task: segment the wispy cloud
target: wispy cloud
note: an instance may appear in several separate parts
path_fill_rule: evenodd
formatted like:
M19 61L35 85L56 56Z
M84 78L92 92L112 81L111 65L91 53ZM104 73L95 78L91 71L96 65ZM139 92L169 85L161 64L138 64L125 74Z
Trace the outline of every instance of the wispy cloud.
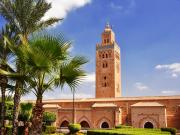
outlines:
M136 82L134 85L134 87L138 90L142 91L147 90L150 88L144 84L140 82Z
M133 10L131 9L134 9L136 6L136 4L135 0L126 0L122 1L113 1L110 3L110 7L114 9L116 9L120 11L122 12L120 13L126 13L124 14L129 13Z
M87 83L94 82L95 82L95 72L91 72L93 73L88 73L86 77L84 78L83 82Z
M49 1L52 5L52 8L46 13L43 19L46 19L52 17L62 18L66 18L69 12L70 12L78 8L80 8L90 3L92 1L90 0L47 0L48 3Z
M163 70L171 74L171 77L176 78L180 75L180 63L174 63L170 64L162 65L158 65L154 68L158 70Z
M168 90L164 90L160 92L163 94L176 94L178 92L176 91Z

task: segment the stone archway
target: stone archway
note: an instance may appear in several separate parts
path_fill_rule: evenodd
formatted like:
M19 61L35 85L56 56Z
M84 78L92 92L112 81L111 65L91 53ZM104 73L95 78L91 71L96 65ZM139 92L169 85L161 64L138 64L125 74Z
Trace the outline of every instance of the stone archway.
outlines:
M109 124L107 122L103 122L101 125L101 128L109 128Z
M145 126L149 128L151 127L152 128L158 128L159 126L158 127L158 122L152 117L144 117L144 118L140 120L139 125L140 128L145 128Z
M144 128L154 128L153 123L149 122L147 122L144 124Z
M66 120L65 120L61 123L60 128L67 128L69 124L70 123Z
M83 121L81 122L80 123L81 127L84 128L90 128L89 123L87 121Z

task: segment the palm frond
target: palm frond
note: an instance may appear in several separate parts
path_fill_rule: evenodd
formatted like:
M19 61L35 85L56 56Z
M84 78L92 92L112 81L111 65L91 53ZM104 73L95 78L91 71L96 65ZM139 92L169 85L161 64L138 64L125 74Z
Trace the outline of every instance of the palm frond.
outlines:
M61 65L59 69L59 78L56 78L55 82L56 86L60 86L62 89L65 84L66 84L72 89L70 90L74 90L80 83L85 75L86 75L84 70L80 68L84 65L84 64L88 62L86 58L78 56L77 56L73 58L71 58L73 59L68 62L66 62Z

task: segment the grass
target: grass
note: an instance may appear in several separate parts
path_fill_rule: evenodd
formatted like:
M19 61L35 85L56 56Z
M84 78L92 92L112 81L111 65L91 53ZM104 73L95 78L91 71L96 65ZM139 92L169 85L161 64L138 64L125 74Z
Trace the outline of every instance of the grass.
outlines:
M98 134L98 132L105 133L117 133L127 135L172 135L168 132L166 132L159 130L161 129L148 129L134 128L121 128L119 129L104 130L93 130L91 131L96 131Z
M117 129L101 129L89 130L97 133L115 133L127 135L171 135L170 132L162 131L159 129L151 129L135 128L121 128ZM47 135L71 135L69 134L56 133L54 134L44 134ZM72 134L75 135L85 135L85 134L78 132L80 133Z

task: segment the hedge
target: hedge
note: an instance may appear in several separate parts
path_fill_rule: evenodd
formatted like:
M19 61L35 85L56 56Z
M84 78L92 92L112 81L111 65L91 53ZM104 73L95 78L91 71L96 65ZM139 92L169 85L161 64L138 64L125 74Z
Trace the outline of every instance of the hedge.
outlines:
M167 131L171 133L172 135L176 135L177 130L174 128L161 128L161 131Z
M102 130L94 130L92 131L87 131L87 135L128 135L125 133L119 133L111 131L106 130L108 131Z
M69 123L68 128L70 131L70 133L74 134L75 133L79 131L80 131L81 127L81 125L79 124L70 124Z
M145 129L141 128L143 129L139 128L118 128L120 129L116 129L102 130L104 129L91 130L87 131L87 135L171 135L170 132L164 131L159 130L161 129Z
M117 129L122 128L132 128L132 126L122 125L118 125L114 127Z
M46 134L51 134L56 132L56 127L54 126L46 126L45 131Z

